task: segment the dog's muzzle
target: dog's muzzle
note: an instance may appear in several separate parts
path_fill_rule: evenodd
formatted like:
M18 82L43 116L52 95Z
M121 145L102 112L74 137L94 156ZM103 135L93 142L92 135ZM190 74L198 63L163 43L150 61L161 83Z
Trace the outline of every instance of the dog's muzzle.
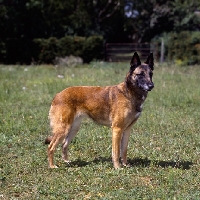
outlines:
M152 83L150 84L148 84L148 91L150 91L154 88L154 84Z
M154 84L152 83L148 83L150 84L139 85L140 88L144 91L150 91L154 88Z

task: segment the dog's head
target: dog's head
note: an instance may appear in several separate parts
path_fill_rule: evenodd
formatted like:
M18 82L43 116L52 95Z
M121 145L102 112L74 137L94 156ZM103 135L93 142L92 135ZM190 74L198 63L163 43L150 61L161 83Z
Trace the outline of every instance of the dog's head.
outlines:
M152 79L154 66L154 62L153 53L150 53L146 61L142 65L140 59L137 53L135 52L131 60L130 65L131 65L129 73L127 79L128 79L127 81L132 84L132 86L136 87L142 90L147 92L152 90L154 86Z

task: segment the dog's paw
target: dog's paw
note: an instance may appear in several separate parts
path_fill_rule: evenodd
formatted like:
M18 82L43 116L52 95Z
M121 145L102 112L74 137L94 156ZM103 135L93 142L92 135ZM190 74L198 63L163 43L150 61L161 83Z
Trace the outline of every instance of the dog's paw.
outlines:
M114 169L121 169L121 165L119 164L114 164Z
M128 163L124 164L123 165L122 163L123 167L130 168L132 166Z
M64 162L68 165L72 164L71 163L71 161L69 160L64 160Z
M59 168L55 165L51 166L49 166L50 169L54 169Z

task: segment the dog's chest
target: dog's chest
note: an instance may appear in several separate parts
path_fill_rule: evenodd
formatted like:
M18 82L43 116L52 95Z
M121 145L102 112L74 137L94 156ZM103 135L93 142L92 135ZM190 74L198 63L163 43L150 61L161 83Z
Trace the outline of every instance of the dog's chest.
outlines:
M135 114L135 119L139 118L140 115L142 111L143 104L138 104L140 105L136 105Z
M136 101L132 104L130 108L125 111L125 118L127 119L128 123L131 123L137 120L141 114L143 106L143 105L145 98L143 98L142 101Z

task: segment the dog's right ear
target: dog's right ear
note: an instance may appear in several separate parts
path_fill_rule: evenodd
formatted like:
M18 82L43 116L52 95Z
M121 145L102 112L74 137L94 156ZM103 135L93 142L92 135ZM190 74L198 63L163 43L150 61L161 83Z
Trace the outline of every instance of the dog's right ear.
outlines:
M148 64L152 71L154 70L154 60L153 53L151 52L148 57L145 63Z
M130 70L133 70L140 65L141 65L141 62L139 57L137 53L138 52L135 52L132 58L130 63L131 67Z

